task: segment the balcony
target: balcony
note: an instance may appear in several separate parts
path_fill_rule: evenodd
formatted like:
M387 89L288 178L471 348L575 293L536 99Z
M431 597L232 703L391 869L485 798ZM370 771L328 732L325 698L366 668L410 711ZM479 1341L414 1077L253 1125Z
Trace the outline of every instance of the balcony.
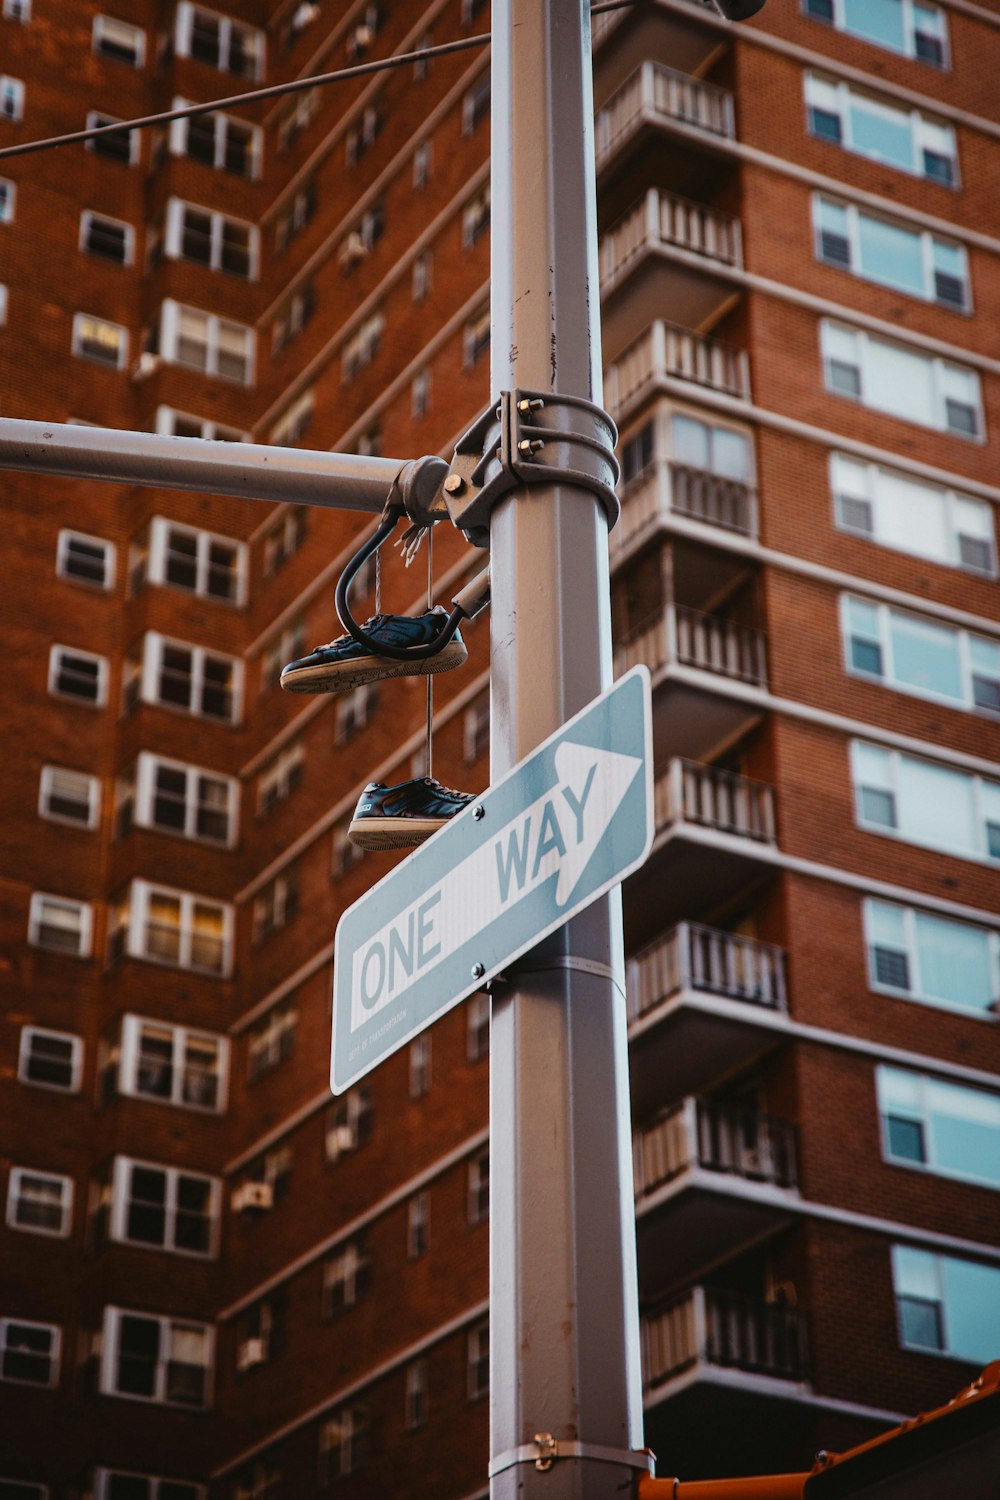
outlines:
M757 496L754 487L747 483L730 479L670 459L653 463L625 489L621 496L622 508L618 523L608 536L612 563L622 556L634 538L678 517L756 541L759 533Z
M755 1244L788 1224L797 1191L795 1133L793 1125L737 1106L688 1097L636 1137L633 1146L640 1287L644 1296L656 1296L706 1265Z
M669 307L679 322L693 328L718 320L741 292L732 272L742 269L742 235L739 221L706 205L651 187L642 200L600 238L599 258L602 293L602 335L606 356L612 359L642 333L649 307Z
M808 1369L804 1321L797 1309L758 1302L732 1293L696 1286L681 1299L643 1317L641 1330L644 1382L647 1408L669 1397L681 1381L725 1372L736 1379L719 1382L766 1389L765 1382L788 1382L805 1392Z
M657 129L680 127L688 135L708 143L722 143L736 139L733 95L728 91L654 61L646 60L617 88L597 114L595 129L596 166L599 177L640 136Z
M747 353L724 342L658 319L608 367L605 374L605 404L620 426L624 409L638 404L670 381L681 382L697 391L700 387L743 402L751 398L749 360Z

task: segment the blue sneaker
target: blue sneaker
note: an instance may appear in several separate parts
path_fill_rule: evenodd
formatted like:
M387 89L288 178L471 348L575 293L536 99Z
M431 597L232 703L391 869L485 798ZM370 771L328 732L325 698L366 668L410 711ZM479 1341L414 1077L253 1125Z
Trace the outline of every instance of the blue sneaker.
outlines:
M351 842L364 850L384 850L414 847L428 839L475 799L475 795L448 789L432 777L423 777L390 787L378 782L368 784L360 797L349 830Z
M408 675L431 675L461 666L467 658L467 650L458 631L439 653L425 660L401 661L374 654L348 634L316 648L309 655L285 665L280 676L280 687L291 692L316 693L346 691L368 682ZM378 639L395 646L425 645L434 638L446 613L439 605L420 616L412 617L378 614L365 622L364 629Z

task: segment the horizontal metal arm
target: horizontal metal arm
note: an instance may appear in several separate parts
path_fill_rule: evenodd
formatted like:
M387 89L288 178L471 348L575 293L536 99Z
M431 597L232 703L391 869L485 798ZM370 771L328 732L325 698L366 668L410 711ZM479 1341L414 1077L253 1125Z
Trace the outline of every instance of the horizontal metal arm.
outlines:
M373 513L381 512L393 483L408 466L407 460L131 432L121 430L0 418L0 469L236 496L261 501L286 502Z

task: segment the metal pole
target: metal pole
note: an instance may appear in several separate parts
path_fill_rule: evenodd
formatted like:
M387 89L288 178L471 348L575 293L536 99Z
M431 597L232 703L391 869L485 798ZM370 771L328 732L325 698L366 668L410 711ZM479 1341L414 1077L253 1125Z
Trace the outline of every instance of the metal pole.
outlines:
M375 513L382 510L392 482L406 465L404 460L130 432L121 430L0 418L0 469L236 496L246 499L288 502Z
M633 1491L636 1472L625 1457L643 1445L620 895L600 900L516 966L508 982L494 991L491 1074L491 1495L494 1500L607 1500ZM492 79L492 389L523 387L602 401L590 42L586 0L494 0ZM507 497L492 513L492 779L496 779L611 683L611 657L607 524L594 495L571 484L558 483ZM550 1434L564 1449L549 1468L539 1469L533 1460L536 1433Z

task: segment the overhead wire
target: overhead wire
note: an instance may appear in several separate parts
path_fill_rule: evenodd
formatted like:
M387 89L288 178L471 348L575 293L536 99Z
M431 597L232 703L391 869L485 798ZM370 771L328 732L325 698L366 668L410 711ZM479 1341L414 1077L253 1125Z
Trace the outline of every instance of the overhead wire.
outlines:
M0 148L0 160L39 152L70 144L90 141L108 135L148 128L232 107L239 108L251 103L307 91L329 84L363 77L491 44L491 33L485 33L358 64L323 74L314 75L217 99L127 120L117 120L112 123ZM631 7L637 0L600 0L590 8L591 16Z

